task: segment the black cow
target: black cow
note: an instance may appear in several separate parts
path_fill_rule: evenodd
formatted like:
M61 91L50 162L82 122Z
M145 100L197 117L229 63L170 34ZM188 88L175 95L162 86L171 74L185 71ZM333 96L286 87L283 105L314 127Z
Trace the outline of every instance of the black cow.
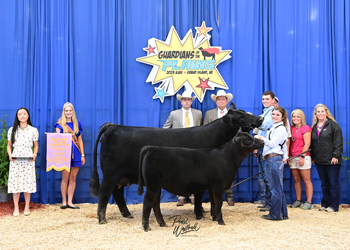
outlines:
M173 194L185 196L195 193L195 210L197 219L203 218L203 213L201 208L202 196L197 196L198 193L208 190L212 192L211 204L213 216L213 220L217 220L220 225L224 225L221 210L224 190L228 189L235 178L238 169L243 161L254 149L258 149L264 147L264 142L255 138L248 133L239 132L231 141L219 148L207 149L196 149L150 146L143 147L140 154L138 193L140 196L143 192L143 186L147 187L143 203L142 225L145 231L150 230L149 225L149 218L152 207L158 223L162 227L166 226L160 210L160 194L162 188Z
M212 60L215 60L215 54L219 55L220 51L220 49L218 48L214 48L216 47L204 49L201 47L198 49L201 51L202 55L204 58L205 61L206 59L206 57L212 57Z
M238 131L239 127L247 127L251 129L254 127L258 127L262 124L263 118L249 114L242 110L229 109L228 113L223 117L212 122L204 126L187 128L173 129L169 129L145 127L138 127L124 126L108 123L101 126L95 145L94 152L94 162L92 175L89 186L90 192L93 196L98 196L98 208L97 212L100 223L107 223L105 218L107 203L112 193L122 215L128 218L133 218L126 206L124 195L124 186L138 183L138 179L139 157L141 148L146 145L196 148L207 148L218 147L231 140ZM103 178L100 186L97 168L97 151L99 140L101 137L100 161Z

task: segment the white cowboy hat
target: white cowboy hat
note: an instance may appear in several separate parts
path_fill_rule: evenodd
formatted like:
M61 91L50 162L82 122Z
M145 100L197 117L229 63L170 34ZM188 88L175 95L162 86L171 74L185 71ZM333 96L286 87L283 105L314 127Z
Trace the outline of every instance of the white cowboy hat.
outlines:
M218 90L217 95L213 94L212 93L211 97L214 102L216 102L217 97L224 96L226 97L228 101L231 101L233 99L233 95L231 93L225 94L227 93L223 90Z
M183 92L181 96L181 94L177 94L176 96L179 101L183 100L181 99L184 98L192 98L192 100L196 99L195 95L194 97L190 96L192 95L192 92L187 90Z

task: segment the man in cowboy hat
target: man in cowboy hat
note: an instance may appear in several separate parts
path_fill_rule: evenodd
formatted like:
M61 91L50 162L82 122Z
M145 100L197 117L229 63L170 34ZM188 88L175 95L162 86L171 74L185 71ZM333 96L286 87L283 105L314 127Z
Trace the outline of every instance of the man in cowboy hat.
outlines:
M192 101L197 97L191 97L192 92L185 90L182 95L178 94L176 95L177 99L181 102L182 108L171 112L168 118L163 127L164 128L184 128L202 125L202 112L196 109L191 109ZM177 206L183 206L186 201L184 196L178 196L178 201ZM194 204L194 196L193 194L189 197L192 204Z
M223 90L218 90L217 95L213 94L211 95L212 101L216 102L217 108L211 109L206 112L204 120L203 125L205 125L217 119L222 117L227 114L228 110L227 108L227 104L232 100L233 96L231 93L227 93ZM234 205L233 198L233 187L230 188L226 190L225 189L225 194L226 200L229 206L233 206Z
M205 125L227 114L228 111L227 106L228 102L230 102L232 100L233 96L231 93L225 94L227 93L223 90L219 90L217 93L217 95L213 94L212 93L211 97L214 102L216 102L217 108L216 108L209 110L206 112L204 120L203 125Z

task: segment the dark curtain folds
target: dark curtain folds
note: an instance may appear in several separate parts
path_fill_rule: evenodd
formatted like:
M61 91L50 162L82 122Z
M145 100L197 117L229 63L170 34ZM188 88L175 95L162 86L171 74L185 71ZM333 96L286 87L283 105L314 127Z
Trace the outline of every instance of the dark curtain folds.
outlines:
M99 127L106 121L124 125L162 127L170 112L182 106L175 97L166 97L164 103L153 99L155 85L146 82L151 66L136 62L136 58L147 55L143 48L148 47L148 39L153 38L165 41L171 27L175 27L181 39L191 28L193 32L205 21L207 27L212 27L210 44L231 51L232 58L217 66L234 97L237 107L258 115L262 112L261 95L266 90L273 90L289 113L298 107L303 110L310 126L314 107L318 103L326 103L343 130L344 141L350 141L349 127L350 45L350 3L346 0L329 1L263 0L232 1L228 0L205 1L135 0L74 1L22 0L10 1L0 0L1 7L0 24L0 117L4 116L9 128L12 124L16 110L22 106L29 108L34 126L39 129L39 156L36 163L38 180L38 192L33 195L33 201L45 203L61 203L60 185L61 172L46 172L45 132L53 132L55 123L61 115L63 104L68 101L73 103L84 130L83 137L87 164L79 170L74 203L98 201L89 195L88 186L92 170L92 153ZM259 189L257 179L254 179L234 188L235 201L249 201L256 198ZM345 161L341 170L342 203L350 203L350 186L348 179L349 163ZM240 181L258 172L256 159L250 159L250 168L246 159L241 166L236 181ZM288 202L295 200L293 183L289 168L285 166L284 177L284 187ZM203 103L195 101L193 107L202 110L203 116L207 110L216 107L210 96L216 91L208 91ZM319 203L322 195L317 171L313 166L312 175L314 186L314 203ZM142 202L134 185L125 189L127 204ZM163 191L162 202L176 200L175 195ZM344 144L344 155L349 156L349 147ZM102 175L99 167L100 180Z

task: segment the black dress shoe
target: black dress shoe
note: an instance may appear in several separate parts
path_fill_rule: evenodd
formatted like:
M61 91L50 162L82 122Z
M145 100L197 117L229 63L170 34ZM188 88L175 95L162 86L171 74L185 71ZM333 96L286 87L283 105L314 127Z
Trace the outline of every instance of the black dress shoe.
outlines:
M270 208L268 207L263 207L265 208L262 208L258 211L262 212L265 212L270 211Z
M67 207L67 205L64 205L60 206L60 209L66 209Z
M76 206L72 206L68 205L65 207L72 209L80 209L80 208Z
M282 220L282 218L278 219L274 219L271 217L269 216L271 215L263 215L262 218L268 220Z

